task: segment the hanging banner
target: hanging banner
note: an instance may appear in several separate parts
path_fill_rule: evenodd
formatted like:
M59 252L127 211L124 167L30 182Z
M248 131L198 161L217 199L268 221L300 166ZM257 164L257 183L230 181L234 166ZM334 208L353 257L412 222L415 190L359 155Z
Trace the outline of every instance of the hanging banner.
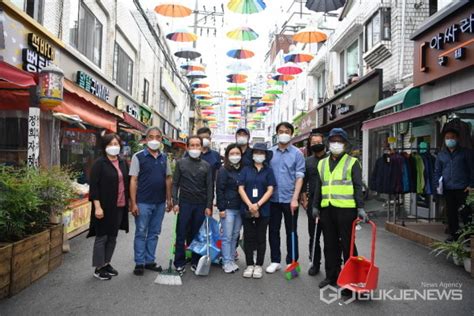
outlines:
M40 138L39 140L40 126L40 108L36 107L29 107L28 126L28 142L27 163L28 167L38 168L39 164L39 146Z

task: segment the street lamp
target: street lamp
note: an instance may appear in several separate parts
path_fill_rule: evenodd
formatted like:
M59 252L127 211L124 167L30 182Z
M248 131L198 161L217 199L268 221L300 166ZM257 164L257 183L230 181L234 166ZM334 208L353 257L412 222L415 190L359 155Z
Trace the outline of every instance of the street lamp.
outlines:
M51 108L59 105L63 100L63 85L64 72L58 67L52 64L42 69L38 76L39 77L38 90L38 98L39 104L44 105Z

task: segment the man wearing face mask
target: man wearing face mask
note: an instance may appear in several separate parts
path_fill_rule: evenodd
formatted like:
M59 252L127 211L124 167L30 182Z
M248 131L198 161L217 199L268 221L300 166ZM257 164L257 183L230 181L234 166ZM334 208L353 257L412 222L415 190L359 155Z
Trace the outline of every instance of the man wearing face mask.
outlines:
M253 165L252 151L249 145L250 139L250 132L247 128L241 127L236 130L235 138L236 136L236 142L237 144L240 148L242 152L242 167L251 166Z
M187 142L188 152L188 156L177 161L175 171L173 177L173 192L174 212L179 214L176 232L176 247L174 264L178 273L182 276L185 272L185 266L186 262L184 245L188 232L194 237L199 230L206 216L212 216L213 186L212 171L210 165L202 159L202 139L197 136L190 136ZM191 270L195 271L199 258L197 254L193 253L191 263Z
M213 181L215 182L217 172L222 166L220 154L216 151L211 149L211 130L207 127L198 128L197 135L203 139L202 154L201 158L205 161L208 162L212 169Z
M324 236L324 246L326 277L319 285L320 289L328 285L335 286L341 269L340 256L342 250L345 263L349 258L352 228L353 221L359 216L365 223L369 221L364 209L363 188L361 166L357 159L344 152L349 141L347 133L342 128L335 128L330 131L328 139L329 143L330 156L318 161L318 172L319 176L316 182L313 205L313 218L320 217L320 222ZM357 256L357 249L353 251Z
M465 203L469 190L474 188L474 157L471 150L459 146L459 131L451 128L444 131L444 137L445 147L437 156L435 164L434 177L436 186L442 176L443 194L446 200L446 210L450 237L446 240L449 242L457 239L459 226L458 213L458 209Z
M306 209L308 220L308 231L310 239L309 244L310 261L314 263L308 271L309 275L316 275L319 271L321 256L320 238L321 234L321 225L318 225L316 235L316 240L314 240L316 223L312 213L312 209L315 187L318 176L317 168L319 161L327 156L326 151L326 147L324 143L324 138L323 134L317 133L313 133L309 135L307 151L309 155L306 159L305 164L305 168L306 168L302 191L302 205L304 209ZM311 256L315 256L314 260Z
M294 130L293 125L287 122L282 122L277 125L276 130L278 137L278 145L272 148L273 156L271 164L277 183L271 199L270 212L269 237L271 252L271 263L266 270L267 273L273 273L281 269L280 231L282 219L284 217L287 249L286 264L292 263L292 231L295 230L295 260L298 261L298 246L297 223L300 192L301 192L305 170L305 162L304 157L300 150L290 143Z
M164 217L166 203L168 206L165 211L170 212L172 204L171 197L171 176L172 172L166 155L160 151L162 138L161 130L157 127L149 127L146 132L146 148L136 153L132 158L129 174L131 176L130 187L131 213L135 216L136 231L134 243L135 261L136 265L134 271L134 275L143 275L145 269L161 272L161 267L157 266L155 254L162 223Z

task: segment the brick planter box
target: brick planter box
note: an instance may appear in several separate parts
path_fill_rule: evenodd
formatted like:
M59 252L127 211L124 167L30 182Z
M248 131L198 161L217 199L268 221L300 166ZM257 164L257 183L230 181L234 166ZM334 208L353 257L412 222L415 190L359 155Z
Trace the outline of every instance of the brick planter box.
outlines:
M61 265L63 256L62 255L63 225L55 225L44 231L26 238L20 241L0 246L0 298L14 295L26 288L32 283L56 268Z

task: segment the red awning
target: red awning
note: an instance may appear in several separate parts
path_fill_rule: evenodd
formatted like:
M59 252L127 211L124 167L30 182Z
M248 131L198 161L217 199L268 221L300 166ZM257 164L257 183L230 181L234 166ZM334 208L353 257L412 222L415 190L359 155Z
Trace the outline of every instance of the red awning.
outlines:
M146 131L147 127L135 118L129 114L125 112L123 114L124 118L124 122L131 126L139 131L144 133Z
M0 81L0 110L13 110L28 111L30 100L30 96L29 92L28 87L21 87L9 82Z
M21 87L29 87L37 85L34 78L35 77L33 73L26 72L11 65L3 61L0 61L0 80L7 81Z
M408 109L393 113L370 120L364 122L361 130L369 130L384 126L407 121L428 116L442 112L448 111L462 106L472 104L474 99L474 90L470 90L441 99L409 108Z

